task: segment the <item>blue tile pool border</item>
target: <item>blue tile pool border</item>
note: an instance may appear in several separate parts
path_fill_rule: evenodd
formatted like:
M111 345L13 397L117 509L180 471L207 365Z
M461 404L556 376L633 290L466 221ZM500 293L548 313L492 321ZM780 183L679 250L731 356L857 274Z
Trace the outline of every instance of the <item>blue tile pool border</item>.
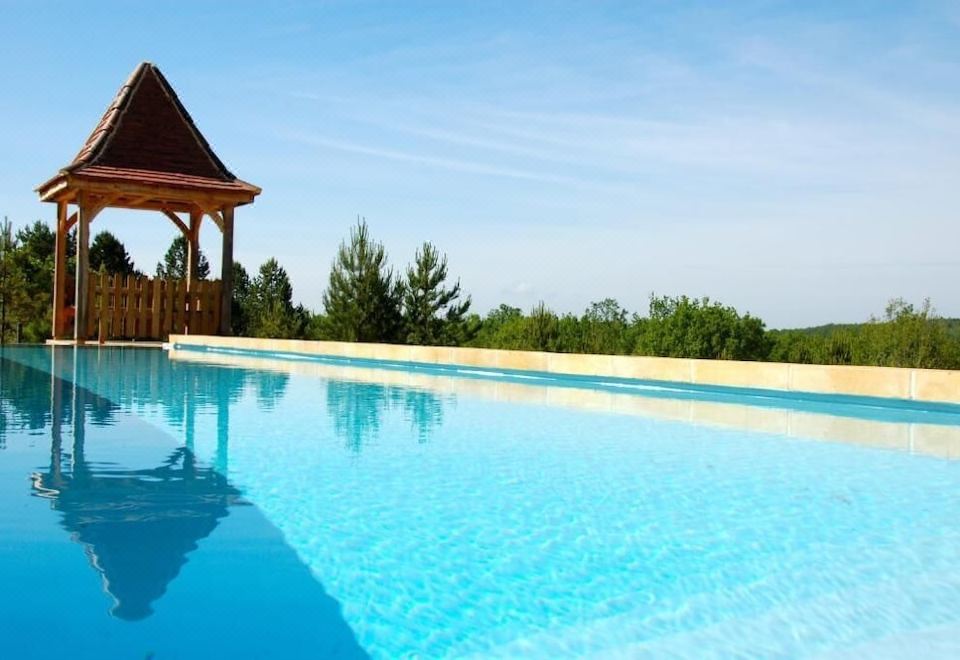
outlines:
M221 347L177 343L170 345L176 350L228 356L232 355L346 366L413 372L422 374L572 388L581 388L664 399L682 399L786 409L880 421L952 425L960 425L960 404L894 398L701 384L673 381L626 378L622 377L584 375L501 368L478 367L453 363L433 363L389 360L287 351Z

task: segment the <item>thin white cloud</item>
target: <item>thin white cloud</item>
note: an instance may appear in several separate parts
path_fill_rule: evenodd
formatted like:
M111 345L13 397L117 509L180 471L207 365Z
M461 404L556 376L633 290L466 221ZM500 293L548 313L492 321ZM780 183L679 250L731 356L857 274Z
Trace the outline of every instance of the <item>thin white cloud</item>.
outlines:
M594 182L578 178L542 172L497 166L479 162L448 158L411 152L376 147L314 135L299 133L285 133L278 136L286 139L317 147L370 156L377 158L413 163L450 170L499 177L556 184L587 186L598 185Z

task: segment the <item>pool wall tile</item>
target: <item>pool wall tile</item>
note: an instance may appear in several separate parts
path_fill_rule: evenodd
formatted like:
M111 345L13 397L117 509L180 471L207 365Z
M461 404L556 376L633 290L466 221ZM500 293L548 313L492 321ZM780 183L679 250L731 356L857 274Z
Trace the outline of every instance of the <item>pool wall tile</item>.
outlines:
M610 371L609 375L620 378L670 381L675 382L692 382L692 370L693 360L685 359L641 356L609 356Z
M603 355L565 354L557 353L548 355L546 372L559 373L579 375L611 374L612 370L612 356Z
M397 362L474 367L489 369L652 381L836 395L849 395L960 404L960 371L848 366L836 366L651 357L569 354L456 347L427 347L385 344L176 335L169 338L172 346L244 350Z
M848 366L799 365L791 365L789 390L794 391L852 394L856 395L906 399L911 399L911 369L906 369Z
M225 364L340 380L412 387L451 396L463 394L516 404L557 406L608 413L643 416L686 423L775 434L803 439L822 440L901 450L944 458L960 458L960 433L957 426L919 423L896 423L772 407L768 408L682 398L665 398L638 396L629 391L612 391L573 387L547 387L516 382L454 377L407 370L333 364L306 360L281 360L252 353L227 354L192 350L172 350L171 359L202 363ZM274 344L263 350L277 351Z
M932 370L914 369L913 374L913 398L920 400L960 402L960 371Z
M789 365L778 363L740 362L716 360L691 360L692 364L693 382L698 384L782 390L790 390Z

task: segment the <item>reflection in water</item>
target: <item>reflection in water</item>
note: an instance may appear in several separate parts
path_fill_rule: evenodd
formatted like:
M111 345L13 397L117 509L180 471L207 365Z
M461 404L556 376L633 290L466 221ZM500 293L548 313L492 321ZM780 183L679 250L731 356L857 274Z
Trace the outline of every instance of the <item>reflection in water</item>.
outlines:
M272 410L283 397L286 389L289 378L287 374L275 372L251 372L256 374L254 380L258 405L261 409L267 411Z
M337 435L343 440L345 447L356 453L362 452L363 447L375 442L380 431L382 415L393 406L399 405L415 430L420 443L427 442L435 429L442 425L444 401L435 394L428 391L376 383L341 380L331 380L326 383L327 411Z
M0 381L0 449L8 429L51 431L50 465L32 475L33 493L50 501L73 540L83 545L92 567L101 575L104 589L115 601L110 613L123 620L138 620L151 616L153 603L163 595L201 539L210 535L232 506L241 504L240 493L227 482L231 406L250 390L261 410L272 411L284 397L290 375L278 371L170 362L162 351L138 350L55 349L13 353L3 357L3 377ZM444 400L429 391L392 385L333 380L327 382L327 405L335 432L354 453L377 439L385 411L397 406L416 430L419 441L425 443L442 423ZM183 446L172 451L160 465L139 469L88 460L85 446L88 430L115 425L121 410L137 410L158 405L167 421L183 429ZM193 456L198 411L214 412L217 442L212 467L199 466ZM72 432L72 449L63 447L64 425Z
M388 400L388 391L386 387L377 384L340 381L327 382L326 395L328 413L332 420L336 434L343 439L345 446L353 452L359 453L365 445L375 441L381 426L381 417Z
M444 401L430 391L403 388L398 392L407 418L416 432L420 444L427 442L435 430L442 426L444 415Z
M32 474L33 494L50 500L52 507L62 514L61 523L75 541L83 545L92 566L101 574L105 591L115 600L111 613L124 620L140 620L152 614L151 604L162 596L200 540L208 536L233 505L241 504L239 492L216 470L198 465L189 447L175 448L159 466L131 470L113 463L98 463L87 460L85 448L89 415L92 427L114 424L119 405L73 383L12 360L3 360L3 377L0 381L0 407L4 426L36 429L49 424L51 439L50 463L46 470ZM72 451L65 451L62 440L64 423L70 423L73 438ZM84 360L70 363L78 377L84 376ZM189 370L182 370L186 382L197 381ZM226 463L226 424L222 455L217 458ZM224 370L228 379L237 377L233 370ZM186 410L195 412L195 404L187 403ZM184 399L176 396L171 400L182 404ZM188 419L187 428L191 428L194 420Z
M255 392L258 404L264 409L271 409L283 398L289 381L289 374L229 367L211 369L201 365L170 362L163 351L146 349L124 349L102 350L91 348L77 350L62 347L48 350L10 349L3 361L4 377L0 382L0 444L5 441L6 429L38 431L45 429L53 421L64 422L73 418L73 396L60 394L60 401L53 401L49 373L53 373L68 384L76 381L88 394L83 398L91 424L98 426L111 425L115 411L122 409L135 411L150 407L159 407L170 424L184 428L187 446L192 446L196 414L200 410L213 408L228 415L226 408L238 401L249 386ZM49 398L50 405L36 405ZM51 419L54 412L60 413L57 420Z
M37 431L47 428L50 420L50 406L40 407L29 403L49 398L50 392L49 378L38 377L38 371L18 362L3 360L3 376L0 380L0 447L4 446L7 432L14 429Z
M198 541L209 535L228 512L228 507L238 503L239 492L230 486L224 477L209 468L198 467L191 452L185 448L176 449L163 464L153 469L127 470L89 463L84 458L82 448L75 447L71 470L62 470L60 457L53 458L48 472L33 474L33 487L37 495L50 499L53 507L62 514L61 525L84 547L91 564L102 575L104 588L115 600L111 613L125 620L141 620L152 613L151 603L161 597L186 561L187 554L196 549Z
M40 497L56 512L59 525L40 511L11 544L0 543L5 558L53 552L50 556L8 565L51 566L49 574L24 571L4 604L24 612L24 621L67 620L62 640L76 657L125 657L129 655L167 657L366 657L337 602L324 589L271 522L245 500L227 478L231 406L246 395L262 408L276 406L284 396L289 378L286 374L170 363L160 350L0 348L0 440L27 450L0 470L9 493ZM1 657L27 655L10 649L33 648L41 623L4 631ZM90 589L90 573L72 574L82 548L112 604L107 617L98 588ZM216 437L213 466L197 461L193 447ZM136 414L143 410L147 418L182 431L182 437L171 437L145 425ZM33 439L44 436L50 440L49 459ZM13 497L0 516L24 506ZM218 538L207 538L234 513ZM32 488L21 477L32 472ZM166 607L157 607L167 593ZM192 559L191 571L182 569Z

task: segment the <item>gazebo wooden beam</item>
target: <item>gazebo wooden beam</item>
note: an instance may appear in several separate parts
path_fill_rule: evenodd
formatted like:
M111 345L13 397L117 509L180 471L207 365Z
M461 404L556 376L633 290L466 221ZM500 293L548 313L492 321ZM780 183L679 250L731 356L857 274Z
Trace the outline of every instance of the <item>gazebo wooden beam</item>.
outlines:
M81 189L93 195L119 194L131 196L135 198L177 200L185 202L194 202L202 200L213 205L228 203L237 206L252 202L255 196L253 192L228 186L223 188L212 186L183 186L167 185L129 181L108 181L86 178L68 174L65 177L65 184L40 189L41 201L56 201Z
M233 245L234 211L233 206L225 206L223 210L221 274L221 299L220 334L226 336L232 334L232 303L233 281Z
M190 230L186 224L172 211L168 209L161 209L161 212L165 215L179 228L183 235L189 239L190 235Z
M205 215L209 216L222 233L224 230L224 221L220 209L211 205L198 203L197 205Z
M107 195L100 198L94 203L92 205L89 212L89 222L92 222L96 216L106 208L112 206L113 204L120 196L119 194L114 194L110 195Z
M54 339L64 338L66 327L66 296L67 242L70 225L67 215L67 202L57 202L57 228L55 240L53 305L52 316L52 335ZM76 222L77 213L70 217Z
M198 270L199 262L199 232L203 217L203 212L198 209L191 211L189 218L189 228L187 236L187 243L188 247L187 258L187 281L188 291L192 290L193 284L198 278L199 274Z
M149 201L153 198L153 195L138 195L140 196L135 196L125 202L132 208L136 208L140 205Z
M88 201L85 193L81 191L78 197L78 213L76 243L76 270L75 281L76 285L74 327L74 339L77 346L86 343L87 336L89 299L88 294L89 262L89 226L92 219L92 206Z
M166 200L151 200L148 202L135 203L122 198L110 206L114 208L129 210L146 211L162 212L166 210L178 213L188 213L193 209L195 205L189 203Z

